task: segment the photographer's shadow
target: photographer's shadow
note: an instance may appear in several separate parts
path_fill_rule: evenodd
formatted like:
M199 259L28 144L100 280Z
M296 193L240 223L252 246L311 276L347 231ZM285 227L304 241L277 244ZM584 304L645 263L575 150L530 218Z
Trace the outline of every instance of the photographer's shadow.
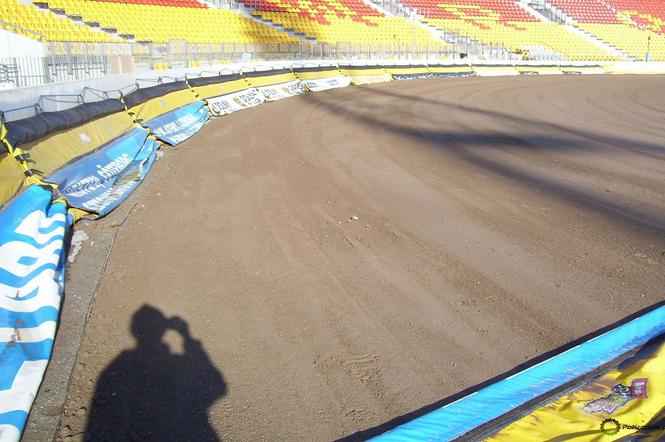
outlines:
M86 428L87 437L91 440L115 441L120 440L143 441L215 441L221 439L209 423L208 408L226 392L226 384L221 374L210 361L200 342L191 336L186 322L178 317L168 319L156 308L144 304L132 317L131 330L137 342L135 348L124 351L114 359L99 377ZM161 340L168 329L178 332L183 340L183 354L172 353L168 345Z

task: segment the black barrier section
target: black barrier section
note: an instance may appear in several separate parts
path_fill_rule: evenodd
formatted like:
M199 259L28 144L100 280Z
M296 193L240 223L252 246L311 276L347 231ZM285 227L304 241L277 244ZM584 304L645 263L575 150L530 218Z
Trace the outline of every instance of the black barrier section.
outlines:
M491 67L511 68L513 69L517 66L513 64L492 64L488 63L488 64L483 63L483 64L472 65L473 68L481 68L488 67L493 68ZM436 66L445 67L452 67L449 65L438 65Z
M183 81L176 81L174 82L160 84L146 88L142 88L128 94L124 98L125 105L130 108L150 100L156 98L169 94L169 93L187 89L187 84Z
M294 74L295 73L318 72L338 71L337 70L339 69L335 66L320 66L315 67L298 67L293 69Z
M243 72L243 77L248 78L252 78L265 76L285 74L292 73L291 69L284 68L282 69L267 70L247 72Z
M471 71L467 72L447 72L449 73L435 72L431 73L431 77L435 78L444 77L472 77L477 75L475 72Z
M387 70L396 70L401 69L405 70L414 69L426 69L428 65L420 64L418 65L386 65L382 67L386 69Z
M556 67L560 68L558 69L565 70L576 70L580 72L581 72L588 69L603 69L601 65L584 65L580 66L568 65L563 64Z
M9 122L4 123L7 130L7 134L6 139L12 146L17 147L40 139L56 132L73 128L102 117L118 112L124 111L124 107L120 101L115 99L108 99L102 101L90 103L85 103L68 110L53 112L44 112L26 119Z
M392 75L395 80L401 80L422 79L429 79L433 77L433 74L429 72L424 73L406 74L402 74L393 72Z
M340 64L339 69L344 70L356 70L361 71L365 70L382 69L386 69L386 67L382 65L369 65L365 66L351 65L341 65Z
M426 79L427 79L432 77L432 73L428 71L428 67L423 64L418 65L386 65L385 68L393 77L393 79L398 80ZM425 70L425 72L408 72L413 70L413 69Z
M459 64L455 65L445 64L429 64L428 67L431 68L447 68L454 69L452 68L469 69L473 67L474 66L467 64ZM511 65L494 65L485 64L481 65L477 65L481 67L487 66L492 67L503 66L501 67L505 66L514 67Z
M199 87L208 85L221 83L238 80L244 77L240 74L227 74L225 75L212 76L204 77L188 78L187 82L188 82L191 87Z

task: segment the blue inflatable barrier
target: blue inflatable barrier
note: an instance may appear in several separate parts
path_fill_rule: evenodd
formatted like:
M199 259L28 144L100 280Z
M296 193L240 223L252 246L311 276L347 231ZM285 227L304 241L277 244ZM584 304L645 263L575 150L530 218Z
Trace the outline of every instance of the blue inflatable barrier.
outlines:
M136 128L128 133L102 147L102 148L60 169L49 177L48 181L58 185L60 191L67 200L71 206L75 207L104 216L116 207L135 190L151 168L154 161L159 143L148 137L148 130L141 128Z
M159 139L173 146L175 146L184 141L193 135L208 121L209 117L208 109L203 101L197 101L195 102L154 118L144 123L154 134Z
M64 280L64 239L71 222L63 202L52 203L52 192L48 188L32 185L0 212L0 441L15 441L20 438L32 404L49 360L55 334Z

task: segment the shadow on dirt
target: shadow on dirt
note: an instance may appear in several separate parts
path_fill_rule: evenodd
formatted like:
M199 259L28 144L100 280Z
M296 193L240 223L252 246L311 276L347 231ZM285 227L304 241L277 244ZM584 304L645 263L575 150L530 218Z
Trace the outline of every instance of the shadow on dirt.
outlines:
M556 132L569 137L579 137L574 139L554 137L551 141L566 141L570 144L556 145L559 149L574 148L601 149L608 145L614 147L665 161L665 144L656 144L585 130L536 119L522 117L512 114L455 103L424 97L397 93L393 90L387 90L379 88L367 88L363 90L372 95L379 95L390 98L414 102L415 101L433 106L437 106L447 110L460 112L470 115L481 116L498 120L507 124L514 123L528 127L535 127ZM538 147L528 142L524 147Z
M226 393L227 387L221 374L210 361L200 342L190 335L187 323L179 317L166 318L160 310L146 304L134 313L130 329L136 340L136 347L122 352L104 370L98 380L86 430L89 440L117 440L148 441L187 440L216 441L221 439L209 423L208 408ZM173 330L183 338L183 354L174 354L162 339L168 330Z
M511 155L518 155L524 162L530 159L529 155L552 152L608 152L612 149L630 151L631 155L636 154L647 156L652 165L662 163L665 168L665 146L565 127L560 125L455 103L418 96L405 95L375 87L358 87L353 100L339 99L332 95L305 94L302 98L338 118L351 119L379 132L384 131L408 141L434 148L449 159L480 171L489 172L529 189L546 192L556 198L585 210L592 210L621 225L659 235L665 233L665 219L661 213L621 201L609 193L604 194L581 183L585 180L570 181L563 172L558 178L540 173L541 168L521 165L512 160ZM500 122L501 131L482 131L472 125L480 117ZM424 103L428 107L414 118L411 106ZM377 103L375 96L386 96L389 101Z

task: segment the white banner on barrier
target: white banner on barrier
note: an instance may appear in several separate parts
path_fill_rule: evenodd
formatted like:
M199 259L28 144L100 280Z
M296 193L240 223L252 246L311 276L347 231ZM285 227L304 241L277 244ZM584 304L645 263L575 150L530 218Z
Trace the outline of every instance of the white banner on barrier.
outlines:
M313 92L316 92L336 88L346 87L350 85L351 81L348 77L341 75L333 77L318 79L312 79L302 80L302 82L307 89Z
M492 67L478 66L474 66L474 70L477 76L483 77L490 76L515 76L521 74L513 67Z
M254 107L266 101L265 96L261 92L254 88L251 88L229 94L207 99L209 107L214 114L219 115L225 115L244 109Z
M257 88L266 97L267 101L274 101L293 96L298 95L304 92L304 86L300 80L296 80L275 85L265 86Z

